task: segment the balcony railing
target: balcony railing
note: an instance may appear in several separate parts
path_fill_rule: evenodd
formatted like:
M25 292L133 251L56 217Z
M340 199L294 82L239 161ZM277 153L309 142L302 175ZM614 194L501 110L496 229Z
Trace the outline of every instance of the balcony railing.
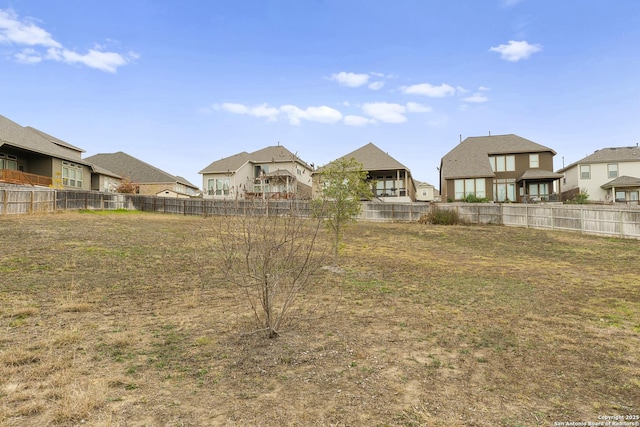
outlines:
M2 169L0 172L0 181L16 184L39 186L46 186L48 187L52 185L52 179L48 177L43 176L24 172L16 170L6 169Z

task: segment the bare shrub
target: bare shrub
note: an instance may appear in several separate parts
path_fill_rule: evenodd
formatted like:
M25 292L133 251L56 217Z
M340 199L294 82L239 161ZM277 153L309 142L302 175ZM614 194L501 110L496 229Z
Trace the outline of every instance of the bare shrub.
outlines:
M454 210L442 209L437 207L433 207L430 212L422 216L419 222L424 223L440 225L456 225L462 222L459 217L458 213Z
M267 216L261 206L255 206L255 209L249 209L243 217L227 217L220 222L219 237L219 251L223 254L224 278L239 288L250 305L256 322L260 331L265 331L269 339L278 336L281 328L298 295L304 288L312 283L312 279L319 270L327 256L327 247L318 243L319 233L322 223L320 218L304 218L293 208L287 215L277 216Z

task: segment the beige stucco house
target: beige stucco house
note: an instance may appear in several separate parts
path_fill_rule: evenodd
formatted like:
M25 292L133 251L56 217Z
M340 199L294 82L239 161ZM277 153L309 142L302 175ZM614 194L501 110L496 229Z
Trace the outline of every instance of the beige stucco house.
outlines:
M563 200L571 199L581 192L587 192L590 201L607 202L638 202L640 198L640 148L637 146L604 148L596 151L592 154L557 171L563 175L563 189L562 196Z
M300 198L307 199L311 197L312 167L282 145L266 147L251 153L242 152L213 162L199 172L203 178L204 197L214 199L249 199L253 198L268 199L277 199Z

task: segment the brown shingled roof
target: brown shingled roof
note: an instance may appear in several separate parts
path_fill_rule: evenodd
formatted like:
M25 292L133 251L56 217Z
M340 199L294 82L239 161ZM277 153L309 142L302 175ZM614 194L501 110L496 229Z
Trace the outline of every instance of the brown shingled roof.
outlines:
M382 150L372 143L369 143L364 146L339 158L340 159L346 159L353 158L357 161L363 164L363 169L368 171L383 170L408 170L408 168L396 160L387 153ZM326 165L317 170L321 170L328 165Z
M501 135L475 137L468 137L443 157L441 168L443 179L450 179L472 177L493 177L494 173L489 161L489 156L499 154L537 153L542 152L550 152L555 155L555 151L549 148L513 134Z

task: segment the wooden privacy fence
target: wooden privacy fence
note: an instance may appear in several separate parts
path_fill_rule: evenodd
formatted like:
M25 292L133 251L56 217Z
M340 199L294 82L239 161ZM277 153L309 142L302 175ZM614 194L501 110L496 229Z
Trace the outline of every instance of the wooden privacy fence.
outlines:
M124 194L105 193L71 190L59 190L43 188L31 189L18 186L14 187L8 186L0 189L0 215L4 215L54 212L58 210L72 210L87 209L100 210L133 209L132 204Z
M574 231L583 233L628 238L640 239L640 207L632 205L576 205L554 204L484 204L449 203L436 205L439 209L455 210L462 221L474 224L500 224L508 226L525 227L531 228Z
M598 235L640 239L640 206L630 205L579 205L545 204L443 203L434 204L422 203L387 203L365 202L358 220L389 222L415 222L433 209L455 210L462 221L472 224L494 224L542 229L565 230ZM226 200L169 198L124 194L40 188L34 189L8 186L0 188L0 215L40 213L79 209L108 210L123 209L172 214L209 216L230 215L262 215L275 216L291 214L310 216L312 212L311 202L307 200Z
M19 187L14 188L10 187L0 188L0 214L4 215L11 214L21 214L53 212L55 209L56 194L54 190L44 189L40 190L26 190Z

